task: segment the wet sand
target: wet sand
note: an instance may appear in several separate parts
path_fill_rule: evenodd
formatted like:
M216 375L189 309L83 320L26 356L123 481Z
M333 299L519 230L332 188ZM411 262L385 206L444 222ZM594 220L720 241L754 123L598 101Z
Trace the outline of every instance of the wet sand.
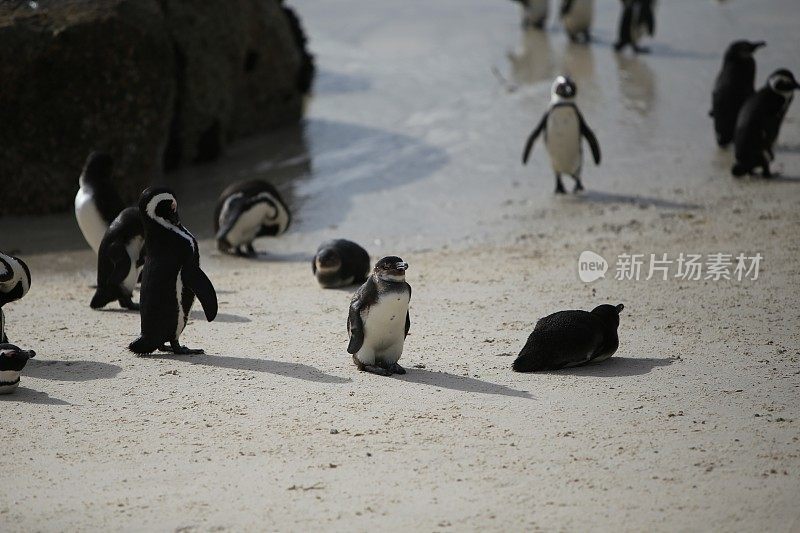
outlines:
M90 311L95 262L68 215L35 220L2 219L3 249L20 249L35 275L29 296L6 307L9 338L37 351L15 396L0 399L5 431L0 434L0 530L20 530L364 530L379 527L391 530L792 530L800 528L800 404L800 319L796 304L800 178L800 107L790 109L776 156L785 176L770 182L729 177L729 154L716 150L706 110L722 47L753 24L746 36L770 41L759 57L759 84L773 67L795 67L797 11L789 1L772 1L770 13L743 2L673 2L659 7L659 32L651 57L616 59L610 50L617 8L600 2L594 48L571 48L556 27L543 38L521 34L516 5L463 0L377 5L359 0L336 2L294 1L305 18L321 72L306 126L239 145L220 162L174 176L187 226L202 238L203 266L219 290L220 316L208 325L197 307L181 341L209 355L135 357L124 348L138 333L138 315L115 310ZM307 264L318 241L340 235L361 241L375 257L395 252L410 263L412 329L401 361L410 371L404 377L384 378L358 373L345 352L348 290L319 290ZM527 169L518 164L523 140L547 105L550 78L564 67L579 80L580 104L604 151L603 166L585 168L586 195L554 199L552 177L540 145ZM535 375L514 374L509 366L538 318L556 310L624 302L618 354L602 365ZM281 239L258 241L259 261L220 256L209 241L211 193L227 181L258 175L279 181L296 211L296 225ZM621 253L762 253L760 277L754 281L614 280L613 259ZM587 285L577 278L577 256L591 249L613 262L606 278Z

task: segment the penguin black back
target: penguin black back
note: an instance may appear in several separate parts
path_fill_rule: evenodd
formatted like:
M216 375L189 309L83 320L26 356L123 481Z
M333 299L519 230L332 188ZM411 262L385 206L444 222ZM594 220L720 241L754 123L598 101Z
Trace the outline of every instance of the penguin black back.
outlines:
M31 280L31 276L30 271L26 263L20 258L0 252L0 307L8 303L18 300L25 296L30 288Z
M111 156L105 153L94 151L87 158L80 179L81 187L91 190L97 209L108 225L118 216L125 206L112 182L113 162Z
M735 148L735 163L731 172L736 177L754 173L756 168L761 168L764 177L771 177L770 162L774 157L773 146L777 139L785 115L793 99L793 91L800 89L800 86L791 72L785 69L779 69L770 76L766 84L747 100L738 116L734 138Z
M601 361L610 357L617 351L619 344L617 331L619 323L619 314L625 307L621 304L616 306L605 304L595 308L590 312L579 310L562 311L547 316L539 320L513 365L514 370L520 372L533 372L581 365L594 361Z
M755 91L754 86L756 70L756 64L753 55L758 48L765 46L763 41L753 42L742 40L733 43L729 46L724 56L722 68L716 79L712 95L712 109L710 114L713 118L717 144L723 148L733 140L738 114L746 101Z
M115 300L119 301L121 306L128 309L137 310L138 306L131 301L132 292L136 282L137 267L142 264L144 256L143 246L144 236L144 230L139 207L128 207L112 222L102 241L98 252L97 275L97 288L94 296L91 301L90 306L94 309L100 308Z
M321 285L328 288L363 283L367 279L370 269L370 258L368 252L357 243L344 239L335 239L321 243L312 261L312 271Z

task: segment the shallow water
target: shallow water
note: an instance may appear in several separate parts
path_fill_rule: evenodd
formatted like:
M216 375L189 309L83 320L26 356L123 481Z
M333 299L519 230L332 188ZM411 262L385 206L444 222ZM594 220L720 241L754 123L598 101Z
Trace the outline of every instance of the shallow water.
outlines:
M507 0L406 0L402 2L376 2L368 0L295 0L290 2L303 17L320 73L304 124L236 145L217 163L185 169L165 179L177 189L184 223L200 238L211 237L213 207L219 190L236 179L260 177L275 181L288 197L294 212L294 225L283 238L259 241L256 248L270 250L274 259L307 257L324 238L340 236L359 240L376 255L485 241L502 242L530 229L531 218L513 216L523 212L543 220L567 202L593 202L672 209L691 209L705 204L717 194L742 187L729 176L730 154L717 150L708 113L711 88L727 44L737 38L766 39L768 47L758 52L758 85L778 66L800 71L800 8L795 0L744 1L670 0L659 3L657 33L649 56L616 55L613 50L619 1L598 0L592 46L570 45L554 19L545 32L521 30L517 5ZM583 175L588 192L579 199L553 198L553 177L542 145L538 145L527 168L520 165L523 142L548 106L550 82L559 73L568 73L578 82L578 105L600 141L604 160L599 168L586 160ZM59 216L3 219L3 248L28 253L85 247L71 213ZM780 140L776 169L800 179L800 105L792 106Z

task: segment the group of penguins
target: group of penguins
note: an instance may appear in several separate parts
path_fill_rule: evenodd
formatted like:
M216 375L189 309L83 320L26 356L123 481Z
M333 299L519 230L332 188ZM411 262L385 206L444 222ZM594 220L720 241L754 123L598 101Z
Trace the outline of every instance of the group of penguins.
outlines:
M717 143L722 149L734 143L734 162L731 172L733 176L756 175L758 169L763 177L773 177L769 165L774 159L774 148L784 119L796 90L800 90L800 86L792 72L784 68L776 70L770 75L762 88L755 90L756 66L754 52L767 44L762 41L739 40L730 44L725 53L721 70L716 79L712 95L712 107L709 114L713 119ZM578 87L569 76L558 76L552 85L550 106L528 138L523 150L522 163L527 164L536 139L543 134L555 177L557 194L566 193L561 177L565 174L571 176L575 182L574 192L582 191L581 171L583 166L582 139L588 141L595 164L600 165L601 151L596 136L586 122L575 102ZM629 45L637 53L648 52L638 43L642 35L654 35L655 23L654 9L656 0L624 0L618 39L614 47L618 52ZM560 19L571 41L589 43L594 0L561 0ZM523 5L523 26L542 29L547 19L549 0L515 0Z
M191 349L179 343L195 298L200 302L207 320L212 322L219 311L215 288L200 266L198 241L181 222L175 193L167 187L149 187L141 193L136 207L125 207L112 183L113 160L108 154L93 152L87 159L79 179L79 189L75 198L75 218L88 244L97 254L97 285L89 307L99 309L116 300L122 308L140 312L140 336L128 345L131 351L142 356L158 350L183 355L204 353L202 349ZM351 299L347 315L348 352L359 370L385 376L407 373L399 362L411 324L409 309L412 289L404 277L409 265L398 256L383 257L371 268L370 255L361 245L343 238L322 242L312 260L312 272L321 287L330 288L360 285ZM562 311L540 319L512 368L524 372L562 368L608 359L617 349L620 306L601 305L592 311ZM290 210L275 187L261 179L235 183L221 192L214 214L217 246L222 253L248 257L257 255L252 243L259 236L276 236L288 230L291 219ZM0 394L13 392L19 384L21 371L36 352L10 344L6 334L3 306L25 296L31 285L30 269L22 259L0 251ZM139 304L133 301L134 287L141 281Z

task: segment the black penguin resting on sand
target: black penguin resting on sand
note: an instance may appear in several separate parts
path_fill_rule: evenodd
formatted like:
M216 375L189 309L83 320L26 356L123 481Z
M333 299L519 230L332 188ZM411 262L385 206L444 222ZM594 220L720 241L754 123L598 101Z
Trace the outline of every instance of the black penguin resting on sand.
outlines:
M100 308L117 299L121 307L132 310L138 310L140 306L132 301L132 295L138 276L139 267L143 264L144 256L143 248L144 242L144 229L138 207L130 207L123 210L117 218L112 222L101 243L98 253L97 280L97 288L89 306L94 309Z
M186 325L195 296L199 299L209 322L216 317L218 305L214 287L200 267L197 239L180 223L175 195L168 188L150 187L142 193L138 204L145 229L146 255L142 278L140 302L141 336L129 345L130 350L138 354L150 353L157 349L178 354L189 354L204 353L201 349L192 350L180 345L179 338ZM167 342L170 346L161 346Z
M793 99L795 89L800 91L800 86L791 72L785 69L779 69L770 76L765 86L749 98L742 108L738 116L734 138L735 152L735 163L732 169L732 174L737 177L747 174L754 174L756 168L761 168L764 177L771 177L770 163L774 158L774 147L784 118Z
M336 239L321 243L312 261L312 271L321 286L327 288L332 288L364 283L369 275L370 267L370 258L368 252L355 242L343 239Z
M712 95L712 108L709 114L713 118L717 142L720 147L726 146L733 140L735 128L739 112L746 101L755 91L754 87L756 70L756 64L753 55L758 48L765 46L764 41L752 42L742 40L732 43L728 48L724 57L722 69L716 79Z
M380 259L375 266L373 273L354 295L351 302L347 324L350 342L347 349L358 369L380 375L405 374L406 370L397 363L403 352L404 342L410 328L409 304L411 295L411 287L405 280L405 272L409 266L400 257L390 256Z
M518 372L533 372L545 370L553 370L603 361L609 358L617 351L619 344L618 334L619 314L624 308L623 303L616 306L605 304L597 307L590 312L579 310L562 311L547 316L539 320L513 365L513 369Z

